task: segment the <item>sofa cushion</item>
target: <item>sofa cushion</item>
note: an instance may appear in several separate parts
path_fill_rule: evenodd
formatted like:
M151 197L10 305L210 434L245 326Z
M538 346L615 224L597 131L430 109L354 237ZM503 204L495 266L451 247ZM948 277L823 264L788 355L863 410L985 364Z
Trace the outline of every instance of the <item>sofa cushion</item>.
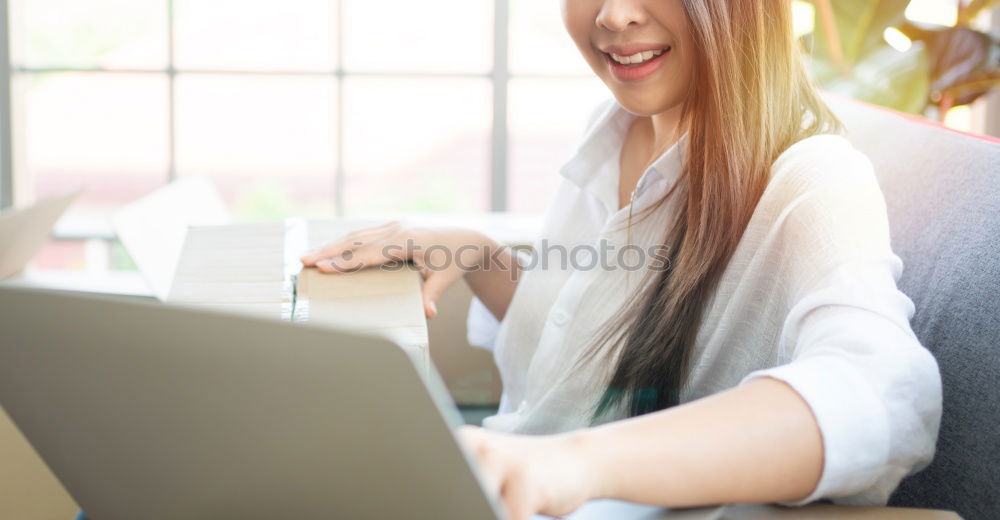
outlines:
M927 469L904 480L890 500L891 505L952 509L968 520L1000 518L1000 292L1000 141L965 135L903 115L830 94L824 98L845 125L855 147L870 156L887 202L893 248L905 264L899 287L914 301L916 311L911 324L921 343L935 355L940 366L944 395L943 415L936 456Z

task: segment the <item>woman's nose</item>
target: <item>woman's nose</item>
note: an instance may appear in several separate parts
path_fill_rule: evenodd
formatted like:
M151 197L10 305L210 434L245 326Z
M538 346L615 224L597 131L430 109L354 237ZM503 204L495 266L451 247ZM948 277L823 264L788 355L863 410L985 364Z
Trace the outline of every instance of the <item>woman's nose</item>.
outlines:
M605 0L599 13L596 19L597 26L613 32L621 32L627 29L631 25L641 26L646 20L646 13L641 0Z

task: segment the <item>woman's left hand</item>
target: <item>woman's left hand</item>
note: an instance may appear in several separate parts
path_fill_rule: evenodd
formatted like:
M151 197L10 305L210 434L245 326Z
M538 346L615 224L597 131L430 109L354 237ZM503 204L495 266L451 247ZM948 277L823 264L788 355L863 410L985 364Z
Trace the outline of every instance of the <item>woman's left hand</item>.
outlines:
M519 435L493 432L476 427L466 426L459 431L460 438L476 457L490 492L500 497L513 520L530 520L533 514L556 516L567 515L589 500L600 497L596 485L597 477L588 464L588 459L577 434L567 434L540 436Z

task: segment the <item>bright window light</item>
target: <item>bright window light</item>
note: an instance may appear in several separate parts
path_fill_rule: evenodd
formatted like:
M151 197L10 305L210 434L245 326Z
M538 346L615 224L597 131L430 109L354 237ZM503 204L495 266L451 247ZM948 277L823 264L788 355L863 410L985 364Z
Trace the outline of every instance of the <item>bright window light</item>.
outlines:
M944 123L947 127L962 131L968 132L972 131L972 111L970 105L963 105L961 106L954 107L947 111L944 119Z
M883 37L886 42L895 49L900 52L905 52L909 50L912 44L911 40L907 36L897 29L892 27L884 29Z
M800 37L813 32L814 28L815 10L812 4L802 0L794 0L792 3L792 11L794 32L796 37Z
M953 26L957 23L958 11L958 0L912 0L907 7L904 13L905 17L913 22L925 23L946 26Z

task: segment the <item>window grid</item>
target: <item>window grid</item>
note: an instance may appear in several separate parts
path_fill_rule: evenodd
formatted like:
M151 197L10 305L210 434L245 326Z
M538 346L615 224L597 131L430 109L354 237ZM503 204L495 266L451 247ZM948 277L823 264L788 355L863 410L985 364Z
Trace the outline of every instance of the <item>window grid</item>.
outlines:
M508 64L509 16L509 0L494 0L494 61L492 78L493 88L493 119L491 153L490 206L493 211L502 211L507 209L507 160L508 146L507 123L508 81L509 77Z
M342 2L337 2L337 23L335 28L337 41L337 66L332 70L273 70L205 69L180 70L175 67L175 35L174 0L166 0L167 44L167 63L165 68L37 67L11 66L7 37L0 39L0 75L3 79L0 86L0 101L6 109L0 115L0 208L14 205L14 175L11 158L11 141L10 81L13 75L25 75L68 72L111 74L154 74L167 76L167 142L168 157L167 182L175 180L178 175L176 164L176 79L178 74L236 76L244 75L265 76L296 76L335 77L337 85L335 103L337 108L335 169L332 173L331 189L335 215L343 217L345 175L343 157L343 137L344 79L348 77L413 78L478 78L490 80L492 88L492 112L489 205L491 211L502 212L508 208L508 84L511 77L540 79L553 78L567 79L589 77L581 74L511 74L508 69L510 0L494 0L493 69L483 73L437 72L348 71L343 68L344 48L343 31L344 19ZM8 0L0 0L0 30L7 35L8 12ZM114 236L60 236L57 238L102 238L112 240Z
M0 209L11 207L13 203L12 141L10 83L9 40L9 26L7 0L0 0L0 32L3 36L0 40Z
M175 146L176 136L176 100L175 89L176 71L174 65L174 38L175 34L174 11L174 0L167 0L166 4L167 38L167 74L168 78L167 85L168 96L167 117L167 139L168 183L177 179L176 164L176 150Z

